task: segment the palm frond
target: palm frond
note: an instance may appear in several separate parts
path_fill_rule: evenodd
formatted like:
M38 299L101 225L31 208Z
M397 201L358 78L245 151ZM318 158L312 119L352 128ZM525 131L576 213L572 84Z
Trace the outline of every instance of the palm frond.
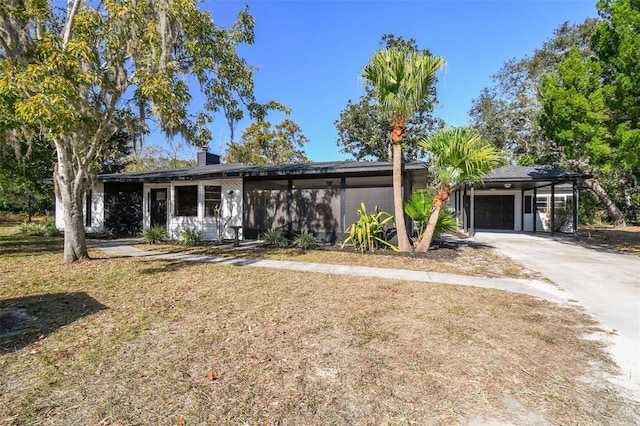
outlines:
M504 153L492 145L484 141L474 129L463 128L445 128L422 140L419 144L433 155L434 174L441 184L452 185L463 182L482 182L482 175L501 165L504 160Z
M376 51L372 56L369 63L363 68L362 77L374 87L377 100L388 117L394 117L400 115L406 119L415 113L423 99L430 93L431 87L435 79L435 74L445 63L444 58L407 50L390 48Z

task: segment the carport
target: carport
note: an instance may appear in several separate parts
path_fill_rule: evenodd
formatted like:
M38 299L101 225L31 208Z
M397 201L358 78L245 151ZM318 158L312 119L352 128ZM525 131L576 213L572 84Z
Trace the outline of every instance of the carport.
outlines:
M586 174L549 169L542 166L521 166L507 165L484 175L480 184L467 183L455 187L450 202L453 206L462 228L468 235L473 236L476 229L538 232L539 225L539 194L543 192L550 197L549 210L550 231L552 235L556 232L556 202L558 194L562 194L571 200L571 230L576 236L578 229L578 218L579 182L592 177Z

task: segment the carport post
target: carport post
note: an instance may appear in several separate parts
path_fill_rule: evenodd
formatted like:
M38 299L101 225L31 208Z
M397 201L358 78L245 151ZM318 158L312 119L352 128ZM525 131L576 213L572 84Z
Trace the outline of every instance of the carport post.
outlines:
M533 225L532 230L533 228L533 233L536 233L537 223L538 208L537 205L537 187L534 187L534 191L532 203L533 205L532 213L533 211Z
M341 176L340 187L341 188L340 195L340 206L341 216L340 214L341 220L341 231L343 236L347 228L346 227L346 178Z
M573 204L573 218L572 216L573 224L573 239L577 241L579 237L578 228L578 198L577 181L573 181L572 183L573 201L572 206Z
M551 236L554 236L555 232L555 185L553 182L551 185Z
M525 188L521 189L521 227L520 231L524 231L524 220L525 202Z

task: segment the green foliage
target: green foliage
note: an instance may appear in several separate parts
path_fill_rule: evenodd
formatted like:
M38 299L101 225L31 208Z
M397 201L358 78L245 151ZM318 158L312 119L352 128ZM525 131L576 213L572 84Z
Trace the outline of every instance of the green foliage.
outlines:
M42 138L37 138L30 143L22 142L16 143L11 146L0 141L0 210L17 212L26 212L29 221L33 215L38 214L42 215L54 209L54 186L44 182L53 176L53 167L55 160L55 151L49 142Z
M104 144L103 151L103 157L100 166L100 173L106 174L123 172L132 161L131 155L133 151L135 140L134 136L124 130L119 130L110 136Z
M244 130L239 143L231 143L227 144L226 163L259 164L281 164L304 163L309 161L301 147L309 141L302 133L299 126L291 120L286 119L273 128L268 121L259 121L252 124Z
M482 182L481 176L505 163L504 152L482 139L481 135L473 129L464 127L458 128L445 128L424 139L419 143L431 154L434 175L440 191L445 191L448 198L451 186L465 182Z
M180 238L180 242L185 245L192 246L200 244L202 240L202 231L198 230L195 228L187 228L182 231Z
M540 90L543 107L543 112L539 118L539 123L549 137L561 147L567 159L576 160L587 158L592 165L599 166L606 170L611 167L610 161L614 160L609 129L604 125L610 112L605 103L606 94L600 82L598 64L593 61L584 61L575 47L564 60L560 63L556 74L550 74L544 77Z
M145 145L140 152L136 154L132 154L124 169L125 172L137 172L163 170L175 168L183 168L195 166L195 159L185 160L177 158L178 152L183 147L179 143L172 152L168 150L155 145Z
M378 249L391 249L398 252L398 247L393 245L388 241L392 231L389 227L393 227L393 216L380 210L379 206L376 206L373 213L368 213L364 203L361 203L361 209L356 210L359 220L348 227L346 231L349 235L343 242L340 247L344 248L349 242L363 253L366 251L372 251Z
M94 231L88 232L86 234L87 239L109 240L114 238L114 234L112 229L104 226Z
M71 262L87 256L85 239L77 234L81 228L82 197L97 174L113 139L123 128L137 141L148 129L147 124L154 118L160 130L170 137L178 135L197 146L206 146L211 140L209 125L215 113L223 112L232 134L235 124L247 116L254 120L262 120L270 110L287 110L278 102L257 103L254 95L253 68L238 55L238 46L254 42L254 20L245 6L229 29L218 26L208 11L199 10L197 1L83 2L74 0L69 7L59 7L53 2L11 2L9 7L0 6L0 137L2 143L30 143L40 135L46 135L57 150L58 166L53 176L58 194L67 214L65 226L65 261ZM201 95L195 105L193 94Z
M402 207L402 144L409 120L422 106L425 98L432 91L435 80L435 74L445 63L443 58L434 56L403 47L397 48L396 46L374 52L369 62L362 70L362 78L372 87L375 98L383 116L389 120L391 131L390 139L392 151L393 169L393 189L394 211L396 217L398 249L402 251L411 251L411 245L407 232Z
M268 244L278 247L285 247L289 246L289 242L282 230L278 229L272 229L265 232L263 236L264 241Z
M485 140L508 153L512 161L522 165L547 164L556 164L559 160L553 141L547 138L536 123L541 110L540 103L537 97L538 88L544 75L557 69L558 64L572 47L576 47L584 58L591 54L590 43L591 37L597 25L597 20L590 18L579 24L570 25L566 22L555 30L552 38L544 42L541 48L535 50L531 56L510 60L495 74L491 78L494 84L482 90L478 98L474 99L470 115L473 128L477 130ZM524 156L527 160L521 161Z
M554 210L554 219L553 223L554 225L553 232L561 232L565 229L571 224L573 211L571 208L556 206ZM551 208L545 213L544 220L550 228L552 223L551 219Z
M443 58L424 53L408 48L398 48L395 47L376 51L362 70L362 77L372 89L375 98L383 115L390 123L400 117L406 122L423 106L424 99L433 91L433 86L436 80L435 73L446 63Z
M155 244L167 239L167 233L165 228L160 226L154 226L144 230L141 234L141 237L144 243L149 244Z
M316 236L312 232L305 230L295 237L292 243L293 246L304 250L314 249L319 247L319 243Z
M340 152L351 155L355 161L367 160L390 161L391 157L389 142L389 120L384 115L380 105L375 102L375 95L374 88L368 84L365 88L365 94L361 96L358 102L348 101L346 106L340 114L340 118L334 123L338 133L337 145L341 147ZM427 94L421 100L416 112L409 117L403 143L403 161L414 161L423 157L424 151L418 144L419 140L435 130L443 126L443 120L433 116L434 107L437 103L435 87L438 79L434 77L431 86ZM428 55L429 51L419 49L414 38L406 41L401 37L385 34L382 38L380 45L389 48L402 48Z
M417 236L416 240L419 241L423 238L432 210L435 194L434 190L416 190L408 202L404 204L404 211L413 221L416 228ZM456 231L458 229L455 214L445 209L441 209L435 229L434 234L436 237L448 232Z
M40 222L30 222L24 223L18 226L18 232L30 236L37 236L52 237L61 235L61 231L55 226L55 221L51 220Z
M640 5L637 0L600 0L597 5L602 18L593 37L592 46L601 71L596 75L602 79L608 108L612 111L606 123L612 136L611 144L614 148L621 167L633 173L640 179L640 11Z
M436 233L437 224L443 204L450 196L452 187L458 184L462 184L482 182L482 175L503 164L504 160L504 152L482 139L479 133L474 129L462 127L463 128L446 128L438 131L421 142L422 146L431 154L433 170L434 182L437 188L437 192L433 202L432 210L437 216L431 215L424 232L423 238L418 245L417 250L423 252L427 251L431 244L433 237Z
M640 33L637 28L640 21L640 8L635 0L608 0L597 3L602 19L592 37L592 53L586 57L575 48L561 60L556 70L545 76L539 90L542 112L538 121L546 136L557 143L562 159L563 165L571 170L592 174L595 178L584 183L599 197L616 226L623 226L626 220L617 200L622 199L628 218L636 215L631 209L632 194L639 191L637 184L640 173ZM625 184L607 188L606 181L611 174L617 175ZM635 182L635 188L629 188L629 182Z

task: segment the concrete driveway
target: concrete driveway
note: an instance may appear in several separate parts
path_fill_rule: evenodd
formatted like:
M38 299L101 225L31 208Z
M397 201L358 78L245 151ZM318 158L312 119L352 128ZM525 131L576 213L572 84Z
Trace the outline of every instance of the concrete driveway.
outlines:
M621 375L612 380L632 392L633 399L640 400L640 257L615 253L608 250L580 244L564 237L554 238L541 234L486 232L478 232L475 237L478 242L491 245L504 254L541 273L567 292L570 300L575 300L593 316L607 333L607 340L611 341L610 352L622 371Z

